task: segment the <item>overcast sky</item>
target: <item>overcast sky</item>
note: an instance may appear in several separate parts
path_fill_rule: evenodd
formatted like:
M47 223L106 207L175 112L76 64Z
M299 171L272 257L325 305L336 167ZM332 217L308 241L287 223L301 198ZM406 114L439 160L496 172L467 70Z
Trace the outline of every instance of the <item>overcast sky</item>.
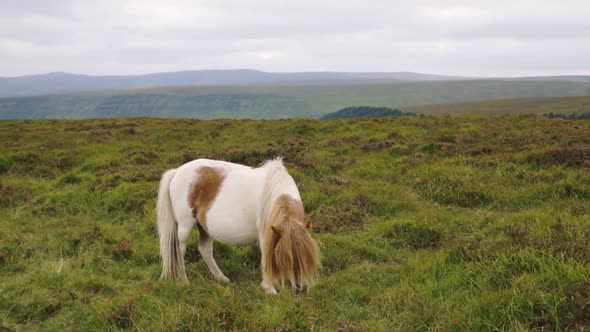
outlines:
M250 68L274 72L323 71L410 71L426 73L478 76L502 76L590 74L590 0L439 1L435 0L402 1L294 0L285 1L273 0L192 1L110 0L67 1L63 0L0 0L0 76L14 76L61 71L84 74L116 75L185 70Z

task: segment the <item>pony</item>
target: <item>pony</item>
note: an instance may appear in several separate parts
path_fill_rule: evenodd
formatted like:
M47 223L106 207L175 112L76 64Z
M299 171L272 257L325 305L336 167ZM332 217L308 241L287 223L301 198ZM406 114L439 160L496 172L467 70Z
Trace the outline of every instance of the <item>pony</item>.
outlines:
M257 242L261 252L262 288L268 294L277 294L276 287L284 287L288 281L295 294L305 293L316 277L320 268L319 246L309 233L311 222L304 222L304 209L298 188L279 158L268 160L258 168L217 160L197 159L164 173L160 182L157 204L157 219L162 267L161 279L188 283L184 259L188 239L194 227L198 228L200 234L197 247L213 278L219 282L228 283L228 279L218 267L213 256L213 240L232 245L251 245Z

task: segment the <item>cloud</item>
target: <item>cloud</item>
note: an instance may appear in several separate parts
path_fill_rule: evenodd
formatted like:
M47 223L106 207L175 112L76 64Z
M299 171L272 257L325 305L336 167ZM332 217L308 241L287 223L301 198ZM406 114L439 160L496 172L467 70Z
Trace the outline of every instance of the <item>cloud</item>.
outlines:
M449 1L421 0L412 2L367 0L313 1L178 1L129 0L65 1L21 1L0 4L0 77L58 71L94 74L133 74L175 70L225 68L252 68L270 71L411 71L481 76L568 74L589 74L590 42L590 20L585 16L590 10L590 3L583 1L542 2L536 1Z

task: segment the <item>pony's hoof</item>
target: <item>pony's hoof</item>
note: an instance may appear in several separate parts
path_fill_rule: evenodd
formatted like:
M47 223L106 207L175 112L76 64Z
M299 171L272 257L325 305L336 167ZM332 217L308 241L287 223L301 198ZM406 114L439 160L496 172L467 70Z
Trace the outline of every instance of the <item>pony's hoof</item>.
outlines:
M217 282L226 283L230 283L230 282L229 278L228 278L223 275L221 276L215 277L215 280L219 281Z
M266 289L265 292L266 294L271 295L278 295L277 291L273 288L269 288L271 289Z
M264 292L269 295L276 295L278 294L276 289L271 285L269 285L263 281L263 282L260 283L260 287L261 285L263 290L264 288Z
M266 294L271 295L276 295L278 294L273 285L264 281L263 280L260 284Z

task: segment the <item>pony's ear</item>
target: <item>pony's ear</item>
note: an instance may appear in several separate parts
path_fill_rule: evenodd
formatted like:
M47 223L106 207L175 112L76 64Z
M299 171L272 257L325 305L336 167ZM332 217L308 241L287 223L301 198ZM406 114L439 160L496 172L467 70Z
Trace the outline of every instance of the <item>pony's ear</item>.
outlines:
M281 232L282 233L279 227L275 226L276 225L271 225L271 230L276 234L274 235L281 236Z

